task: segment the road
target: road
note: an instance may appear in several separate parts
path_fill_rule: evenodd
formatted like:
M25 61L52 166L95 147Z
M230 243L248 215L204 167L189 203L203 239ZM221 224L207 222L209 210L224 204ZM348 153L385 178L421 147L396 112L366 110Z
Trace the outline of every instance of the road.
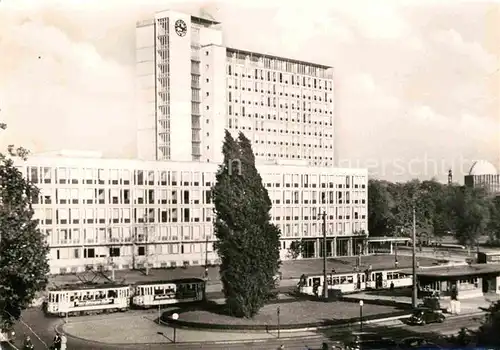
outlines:
M318 331L318 335L307 339L301 338L276 339L259 342L239 344L184 344L180 343L176 344L132 345L128 346L118 345L97 344L70 338L68 340L68 349L74 350L95 349L109 350L128 349L149 349L153 350L168 349L249 349L276 349L283 343L287 349L304 349L306 345L318 349L323 341L333 342L342 339L350 332L359 330L357 325L354 329L330 330ZM422 334L427 338L433 340L439 339L439 334L449 334L456 333L462 327L473 329L478 327L480 323L480 318L468 317L462 317L452 320L448 320L441 324L435 324L423 326L408 326L396 321L384 326L375 326L365 325L363 331L372 331L397 340L407 337ZM28 325L46 343L50 346L54 333L54 328L57 323L61 323L61 319L46 318L40 310L30 309L25 312L23 316L24 324L18 324L15 329L17 335L29 334L33 340L36 349L46 349L43 343L39 341L28 328ZM282 333L282 337L286 337L286 333ZM20 341L15 344L20 347Z

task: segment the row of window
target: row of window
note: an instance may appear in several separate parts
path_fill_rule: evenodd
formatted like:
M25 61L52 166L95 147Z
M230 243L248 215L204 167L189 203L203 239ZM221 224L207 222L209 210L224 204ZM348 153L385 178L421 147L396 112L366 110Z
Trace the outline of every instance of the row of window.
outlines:
M305 125L301 128L292 128L288 127L287 123L273 122L265 122L259 119L258 115L255 115L254 120L251 120L243 118L233 118L229 117L227 120L227 127L238 129L239 125L243 130L247 129L251 131L253 126L256 131L264 131L283 134L302 135L315 136L314 140L320 141L325 138L333 139L333 128L324 128L327 127L326 123L320 132L319 128L307 128ZM252 116L248 114L248 118L252 118Z
M95 227L77 228L71 227L56 229L50 229L46 228L41 230L46 234L48 246L52 247L68 245L78 246L95 245L103 247L117 245L137 245L146 244L156 245L160 243L176 241L194 241L207 243L214 238L212 234L213 229L212 225L196 226L179 226L166 225L157 227L132 227L128 226L120 227ZM318 222L316 223L305 223L301 224L285 223L277 223L282 233L282 237L319 237L323 235L322 230L322 224ZM366 230L366 224L362 222L344 223L338 222L334 224L330 223L327 224L327 236L331 237L335 236L352 235Z
M304 76L300 76L297 74L292 74L276 71L269 66L268 69L251 68L240 65L233 65L231 61L228 61L227 68L227 73L229 76L233 76L264 81L285 84L307 87L315 89L333 91L333 82L330 78L325 80ZM311 67L313 71L316 67Z
M276 127L286 127L286 129L299 131L300 129L304 133L311 131L312 132L319 132L319 130L325 130L324 127L333 126L333 117L318 116L317 114L305 113L288 113L288 111L282 111L264 108L264 113L254 113L256 110L261 112L262 108L255 107L247 108L241 107L241 117L245 117L259 119L265 120L266 119L265 115L267 114L267 121L275 121ZM233 111L231 106L229 106L229 115L232 115ZM233 115L238 116L237 109ZM314 130L312 127L314 124Z
M178 204L182 205L197 204L211 204L211 191L183 190L184 191L171 190L150 190L138 189L132 190L106 189L82 189L75 188L71 189L44 189L39 196L33 197L33 204L41 204L45 205L58 204L114 204L118 205L129 204L167 204L174 205ZM365 193L358 191L305 191L271 190L279 187L279 184L266 183L273 204L311 204L365 204Z
M120 224L126 224L130 223L137 224L172 223L182 222L187 223L208 222L212 221L213 214L211 209L192 209L188 208L150 209L142 211L135 209L118 208L110 209L76 209L57 209L54 211L51 209L35 209L35 218L43 225L50 225L54 224L61 225L109 224L113 223ZM281 208L275 208L271 217L272 221L276 222L283 221L312 221L321 219L320 215L312 213L309 208L294 210L285 213L280 211ZM366 215L361 213L361 208L337 208L335 215L328 215L328 219L333 220L362 220L366 219Z
M312 95L307 96L305 91L300 94L300 92L294 93L283 92L276 93L276 87L274 86L265 94L266 90L258 88L258 83L255 83L254 89L241 86L241 91L237 90L238 84L238 80L228 79L228 86L230 89L233 85L236 89L228 91L227 98L227 103L237 103L241 100L241 104L268 106L274 106L275 108L279 105L281 109L290 107L293 110L317 110L321 113L323 109L326 112L333 108L333 96L326 93L319 95ZM243 91L248 90L249 93Z
M118 247L105 247L83 248L63 248L55 249L54 256L55 260L64 259L88 259L114 257L130 257L134 256L145 257L146 255L179 254L185 254L205 252L206 247L202 244L190 244L170 243L168 244L157 244L148 250L148 246L136 246L135 248L130 246ZM211 242L208 246L208 252L214 252Z
M57 184L80 184L139 185L154 186L158 185L165 186L213 186L215 178L215 173L180 171L140 170L91 168L63 167L49 167L27 166L27 176L28 180L34 183ZM330 175L308 174L266 174L262 176L264 180L272 178L278 188L282 182L284 187L298 187L300 183L303 185L299 187L309 187L333 188L335 184L341 189L344 183L346 189L352 183L356 189L358 185L364 189L366 185L366 177L353 175Z

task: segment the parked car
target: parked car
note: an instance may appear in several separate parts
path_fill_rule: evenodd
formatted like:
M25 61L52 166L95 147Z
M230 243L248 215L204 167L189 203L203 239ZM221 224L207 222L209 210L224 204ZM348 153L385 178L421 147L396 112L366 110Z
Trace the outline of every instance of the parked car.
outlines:
M441 312L429 309L422 308L416 310L408 320L408 323L414 325L424 325L430 323L441 323L445 321L445 316Z
M420 337L409 337L404 339L400 342L399 347L401 349L442 349L441 347L436 344L425 339Z
M346 350L388 350L397 348L397 344L394 340L387 338L382 337L374 333L368 332L354 332L351 336L346 342Z

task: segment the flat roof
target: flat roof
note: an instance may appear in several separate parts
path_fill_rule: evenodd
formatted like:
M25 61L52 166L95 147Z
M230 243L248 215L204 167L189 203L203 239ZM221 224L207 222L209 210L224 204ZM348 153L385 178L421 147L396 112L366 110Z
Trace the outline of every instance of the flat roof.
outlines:
M207 18L207 15L206 14L204 17L196 16L191 16L191 21L196 23L210 25L216 25L221 23L212 19Z
M383 241L392 242L407 242L412 240L410 238L398 237L399 238L391 237L373 237L371 238L367 238L367 241L370 242L385 242Z
M450 277L475 276L494 273L500 274L500 264L470 264L472 265L448 266L443 266L428 268L419 268L417 271L417 277ZM411 269L407 269L403 272L407 273L411 273Z
M255 55L261 57L272 59L277 59L287 61L291 63L301 64L308 65L313 67L325 69L329 69L333 68L332 66L324 65L316 63L305 61L298 60L284 57L272 55L271 54L254 52L235 48L226 47L226 50L230 52L239 53L247 55Z
M200 278L182 278L180 279L165 280L153 281L146 281L138 282L131 285L135 286L154 285L172 284L189 283L203 283L206 281Z

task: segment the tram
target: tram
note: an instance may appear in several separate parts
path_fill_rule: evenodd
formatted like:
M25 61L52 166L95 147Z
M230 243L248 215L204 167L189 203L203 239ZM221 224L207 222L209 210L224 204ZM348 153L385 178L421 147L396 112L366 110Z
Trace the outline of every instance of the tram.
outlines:
M149 308L161 305L168 305L180 303L187 303L205 300L205 281L197 278L187 279L167 281L147 282L136 284L134 288L134 295L132 299L132 305L142 308Z
M80 285L69 285L55 290L49 291L46 308L47 314L57 315L61 317L83 315L106 312L128 311L130 304L130 287L127 285L96 285L92 286Z
M327 279L328 289L340 292L344 294L358 292L371 289L387 289L392 287L397 288L408 287L412 285L412 276L404 273L399 269L390 269L388 270L373 270L362 272L331 273L327 275ZM302 275L298 284L299 293L309 295L321 295L322 291L324 278L323 275Z
M50 290L45 304L45 310L47 314L62 317L127 311L133 306L141 308L149 308L164 305L197 302L205 299L205 280L196 278L190 278L166 281L143 282L132 285L104 284L96 285L67 285Z

